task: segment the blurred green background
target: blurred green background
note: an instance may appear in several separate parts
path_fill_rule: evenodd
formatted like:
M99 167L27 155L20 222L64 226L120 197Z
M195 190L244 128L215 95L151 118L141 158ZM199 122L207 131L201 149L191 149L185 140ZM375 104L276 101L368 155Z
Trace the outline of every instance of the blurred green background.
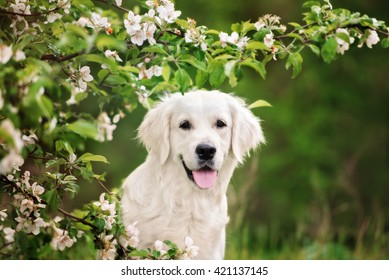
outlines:
M360 49L354 47L329 66L307 50L302 54L304 58L303 71L296 79L291 79L291 72L284 69L285 61L273 61L268 64L268 76L265 81L249 70L236 88L232 89L226 84L224 90L244 97L249 103L259 99L266 99L274 107L254 109L254 113L263 120L262 124L267 141L244 165L236 171L229 189L229 209L231 220L227 233L227 259L389 259L389 52L376 45L372 51L366 48ZM176 9L182 11L182 18L190 17L203 25L230 33L230 25L241 20L257 20L258 16L269 13L281 16L283 23L302 21L302 1L280 0L265 1L251 0L242 1L228 0L176 0ZM106 155L111 164L97 167L108 172L106 186L118 187L126 176L145 159L146 153L134 138L138 127L146 111L140 106L121 122L114 134L114 140L103 144L90 142L91 152ZM361 12L389 23L389 2L381 0L348 0L344 1L333 1L333 6ZM77 202L70 201L70 208L97 198L101 190L98 186L87 184L81 190L80 198ZM132 2L123 1L125 6L131 7Z

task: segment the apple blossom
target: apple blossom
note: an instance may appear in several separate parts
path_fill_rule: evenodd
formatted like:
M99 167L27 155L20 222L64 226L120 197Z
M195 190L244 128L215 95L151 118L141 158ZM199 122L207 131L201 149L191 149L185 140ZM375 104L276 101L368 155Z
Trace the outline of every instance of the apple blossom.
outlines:
M198 252L199 248L200 247L192 245L194 244L193 239L188 236L186 236L185 239L185 247L184 252L182 256L182 259L187 260L189 260L198 255Z
M104 247L103 249L99 251L99 257L104 260L114 260L117 254L116 249L117 242L113 235L107 235L103 237Z
M124 25L126 29L128 34L132 35L137 31L141 30L141 16L139 15L135 15L134 12L130 11L128 14L127 19L124 20Z
M343 55L345 51L346 51L349 49L349 45L353 43L356 40L352 37L351 37L348 30L344 28L338 28L336 31L336 33L342 33L348 36L349 38L349 42L344 41L342 38L336 37L337 47L336 51L341 54Z
M3 222L7 217L8 216L6 212L8 210L4 209L2 210L0 210L0 221Z
M0 44L0 63L5 64L11 59L12 55L12 47L4 45L5 44Z
M264 40L264 44L269 48L271 48L274 44L274 34L272 33L268 33L267 35L266 33Z
M106 112L102 112L98 117L97 120L97 126L98 134L96 140L101 141L99 142L104 142L105 140L110 141L113 139L113 132L116 128L117 126L111 122L111 121Z
M366 40L366 44L368 48L372 48L373 45L377 44L380 40L380 39L376 31L374 30L369 30L367 31L369 35L368 36Z
M99 198L99 202L94 202L93 204L100 207L103 211L108 211L112 216L116 214L115 205L114 203L109 203L109 201L105 199L105 193L102 193Z

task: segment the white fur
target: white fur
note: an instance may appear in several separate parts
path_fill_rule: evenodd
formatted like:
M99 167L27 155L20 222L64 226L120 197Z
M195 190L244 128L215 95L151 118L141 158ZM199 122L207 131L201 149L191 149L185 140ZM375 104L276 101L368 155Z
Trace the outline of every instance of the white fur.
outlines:
M184 248L184 240L186 236L190 236L199 248L198 259L220 259L224 258L225 242L225 227L228 222L226 190L237 163L241 163L248 152L265 140L258 120L245 105L243 101L231 95L216 91L193 91L184 95L174 94L167 96L153 109L149 111L139 129L138 137L147 149L149 154L145 162L129 175L123 185L122 210L123 220L126 225L136 221L140 231L140 248L153 248L155 240L169 240L175 242L180 248ZM208 143L214 145L217 150L214 159L214 168L219 172L215 187L208 189L200 189L193 181L189 179L183 165L182 160L190 170L198 168L198 159L195 152L196 146L201 143ZM188 131L179 127L182 120L189 120L192 126ZM216 125L218 119L222 119L228 126L219 129Z

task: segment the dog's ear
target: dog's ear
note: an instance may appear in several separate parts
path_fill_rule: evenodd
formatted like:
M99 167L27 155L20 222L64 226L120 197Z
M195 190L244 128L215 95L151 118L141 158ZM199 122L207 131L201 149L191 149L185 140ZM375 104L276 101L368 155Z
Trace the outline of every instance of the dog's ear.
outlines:
M169 155L170 151L170 139L169 141L170 133L170 115L167 104L163 100L147 113L145 117L138 130L138 138L140 141L146 148L149 153L154 153L158 155L162 165L166 161Z
M265 143L265 139L260 125L260 120L256 117L254 115L242 99L229 95L228 94L229 104L232 116L232 136L231 145L233 153L238 162L241 163L243 162L245 156L248 155L250 150L256 148L260 143Z

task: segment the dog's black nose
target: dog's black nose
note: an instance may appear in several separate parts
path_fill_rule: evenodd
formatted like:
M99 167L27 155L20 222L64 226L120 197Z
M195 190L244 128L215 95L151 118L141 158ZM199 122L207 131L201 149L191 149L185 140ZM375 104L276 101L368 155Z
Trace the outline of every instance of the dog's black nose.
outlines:
M209 144L199 144L196 148L196 153L201 160L208 160L213 159L214 156L216 152L216 148L213 146Z

